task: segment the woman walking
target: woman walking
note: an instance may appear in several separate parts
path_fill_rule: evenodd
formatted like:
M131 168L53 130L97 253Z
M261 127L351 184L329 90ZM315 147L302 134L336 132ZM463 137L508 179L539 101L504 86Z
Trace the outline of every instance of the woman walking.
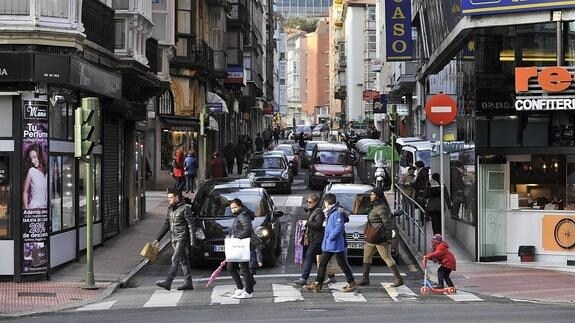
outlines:
M252 297L254 281L253 276L249 268L249 260L245 262L228 262L227 269L236 285L236 289L230 297L240 299L251 299ZM231 201L230 208L232 213L235 217L232 227L231 233L233 238L243 239L251 237L253 231L252 222L255 216L253 212L244 206L241 200L236 198ZM241 269L245 283L245 285L240 276L239 269Z

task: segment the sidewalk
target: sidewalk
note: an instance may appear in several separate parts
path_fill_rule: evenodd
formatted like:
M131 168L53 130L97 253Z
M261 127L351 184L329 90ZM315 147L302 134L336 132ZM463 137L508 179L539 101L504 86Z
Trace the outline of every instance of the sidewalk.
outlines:
M50 311L55 311L84 305L102 300L111 294L146 264L149 261L138 254L146 242L153 240L165 221L168 204L165 191L158 192L148 191L146 195L146 217L138 223L133 224L115 237L104 242L103 246L94 247L94 278L98 290L86 290L82 288L86 273L86 256L82 257L79 262L68 264L52 273L49 281L29 282L20 283L6 282L0 282L0 318L19 316ZM161 242L161 248L169 242L169 234Z

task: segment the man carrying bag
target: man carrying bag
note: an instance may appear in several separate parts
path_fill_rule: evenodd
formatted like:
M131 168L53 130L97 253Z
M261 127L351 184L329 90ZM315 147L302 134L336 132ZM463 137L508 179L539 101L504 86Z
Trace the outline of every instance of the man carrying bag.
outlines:
M171 265L166 279L155 283L156 285L169 291L172 283L178 271L178 265L181 265L184 276L184 284L176 289L181 290L193 290L191 271L189 260L190 252L190 247L195 246L195 226L191 206L185 203L181 197L180 191L174 188L170 188L167 195L169 203L167 218L156 239L152 244L156 244L169 230L171 234L171 240L174 251L171 260Z
M235 251L233 257L231 251L228 251L228 246L231 246L229 239L226 243L226 251L227 269L236 285L236 289L231 296L232 298L243 299L252 299L254 277L249 269L250 253L250 241L253 230L252 221L255 217L254 213L246 207L245 207L240 199L236 198L231 201L230 206L231 211L235 218L232 227L230 238L241 239L244 244L240 246L234 243L234 248L241 252L240 259L228 259L228 256L236 258ZM245 282L245 286L242 281L238 270L241 269ZM247 246L247 260L243 261L246 257L244 257ZM231 260L241 260L239 261L229 261Z

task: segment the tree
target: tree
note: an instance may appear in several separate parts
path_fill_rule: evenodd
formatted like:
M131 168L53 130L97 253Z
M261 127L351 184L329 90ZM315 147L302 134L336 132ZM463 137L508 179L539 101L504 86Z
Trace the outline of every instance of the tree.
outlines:
M295 17L291 17L293 18L288 18L283 24L284 28L288 28L299 29L308 33L314 32L315 31L317 27L318 19L316 18L309 18Z

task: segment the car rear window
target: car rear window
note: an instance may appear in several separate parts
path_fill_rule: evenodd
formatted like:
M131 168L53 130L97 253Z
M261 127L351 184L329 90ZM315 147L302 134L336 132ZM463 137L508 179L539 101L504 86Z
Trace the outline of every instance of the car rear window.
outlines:
M238 192L221 194L218 192L213 192L208 198L207 202L204 206L200 215L202 217L232 217L233 215L229 206L231 202L234 198L239 198L245 206L258 216L265 215L265 211L263 205L263 201L259 195L251 194L253 195L242 195Z
M280 151L284 152L286 156L293 156L294 154L293 149L292 147L284 146L277 146L279 147L275 147L274 150L279 151Z
M297 126L295 132L298 134L302 132L307 133L311 132L311 128L308 126Z
M277 157L263 157L265 158L260 158L252 159L250 163L250 167L253 169L281 169L285 168L285 166L281 158Z
M318 164L341 165L348 165L348 153L345 151L318 151L315 158L314 163Z

